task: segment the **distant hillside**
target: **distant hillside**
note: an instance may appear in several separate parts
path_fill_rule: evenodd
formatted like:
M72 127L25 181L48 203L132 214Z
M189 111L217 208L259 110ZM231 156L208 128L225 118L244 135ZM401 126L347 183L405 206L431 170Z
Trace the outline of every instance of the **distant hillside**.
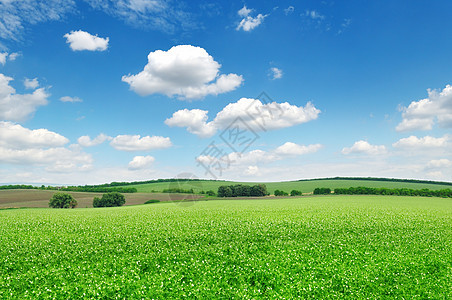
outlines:
M341 188L356 187L361 186L365 187L388 188L400 188L421 189L425 188L433 190L452 188L452 183L448 182L443 182L403 179L377 178L361 178L338 177L334 178L323 178L307 180L290 181L282 182L241 182L225 181L203 180L163 180L151 182L138 182L127 184L127 186L136 188L138 192L159 192L169 188L180 187L185 189L192 188L196 194L198 192L212 190L216 192L219 186L223 185L240 184L255 184L262 183L266 184L268 190L271 194L277 189L289 192L294 189L307 193L311 192L318 187Z

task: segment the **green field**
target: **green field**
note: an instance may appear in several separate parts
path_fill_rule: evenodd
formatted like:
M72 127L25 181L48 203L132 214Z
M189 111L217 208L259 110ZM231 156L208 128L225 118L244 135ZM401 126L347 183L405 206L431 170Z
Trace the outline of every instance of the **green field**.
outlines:
M426 188L431 190L448 189L452 189L452 185L444 185L424 183L397 182L387 181L352 180L341 180L330 179L326 180L314 180L298 181L276 182L264 182L269 192L272 193L277 189L282 190L288 193L292 190L299 190L305 193L311 193L315 188L322 187L327 187L332 189L337 188L345 188L362 186L367 187L390 188L398 188L421 189ZM258 182L239 182L223 181L201 180L199 181L187 182L182 184L181 187L185 189L192 188L196 192L211 190L216 192L219 186L223 185L242 184L252 185L260 183ZM162 191L166 189L179 186L177 182L159 182L154 183L131 185L126 186L129 187L135 187L140 192L146 193L154 191Z
M81 298L130 299L175 299L179 298L218 299L296 298L327 299L340 298L367 299L452 299L452 199L411 197L366 196L333 196L305 197L299 198L279 199L203 201L179 204L168 203L110 208L68 210L42 209L0 210L0 299L77 299Z

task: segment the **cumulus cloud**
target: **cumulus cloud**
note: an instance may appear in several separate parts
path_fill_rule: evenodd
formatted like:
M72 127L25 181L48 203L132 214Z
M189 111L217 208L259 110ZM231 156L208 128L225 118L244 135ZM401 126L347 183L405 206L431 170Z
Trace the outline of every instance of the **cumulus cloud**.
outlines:
M17 53L13 53L9 54L8 52L4 52L0 53L0 64L4 66L7 60L12 61L13 61L21 54ZM1 32L1 27L0 29ZM1 26L1 22L0 25Z
M452 161L448 159L439 159L435 160L430 160L427 165L427 168L430 169L444 168L448 168L452 167Z
M128 83L133 91L143 96L158 93L166 95L170 97L177 96L181 99L197 99L205 97L207 95L216 95L234 90L243 82L243 77L235 74L219 75L220 64L213 59L203 48L189 45L179 45L173 47L167 51L158 50L150 53L148 56L148 63L141 72L135 75L122 76L122 81Z
M427 130L431 130L436 122L440 127L447 128L452 128L452 85L447 85L442 91L432 90L428 89L428 98L422 99L418 101L412 101L408 107L401 107L402 115L402 122L397 125L396 130L399 131Z
M77 102L83 102L83 100L77 97L64 96L60 98L60 101L64 102L68 102L72 103Z
M263 103L257 99L241 98L239 101L229 104L221 110L211 122L207 122L207 111L197 109L191 110L187 109L176 111L173 116L165 121L166 125L177 127L187 127L188 131L201 137L209 137L216 133L219 129L224 129L236 122L238 117L247 128L255 131L272 130L289 127L311 121L317 119L320 112L312 103L308 102L304 107L300 106L292 105L286 102L282 103L273 102L269 103Z
M156 149L163 149L171 147L172 145L171 139L167 137L155 136L146 136L142 137L139 135L119 135L111 140L110 145L114 148L118 150L125 151L146 151Z
M387 151L385 146L383 145L372 145L367 142L368 141L361 140L356 142L355 142L352 147L346 147L342 149L342 153L346 155L351 154L361 154L374 155L378 155L385 154Z
M90 147L98 145L108 140L112 140L112 137L106 135L102 133L93 139L90 138L90 136L82 136L78 138L78 144L84 147Z
M302 145L291 142L286 142L286 143L272 150L266 151L258 149L245 152L234 152L226 154L221 157L216 157L209 155L201 155L196 158L196 161L204 165L210 165L218 160L223 167L235 166L255 166L259 164L267 165L273 162L285 159L291 157L306 155L316 152L324 146L317 144L307 145Z
M177 111L173 114L171 118L165 120L165 124L171 127L187 127L187 131L200 137L209 137L213 135L217 130L211 122L207 123L208 116L207 115L208 111L197 109L188 110L187 109Z
M409 148L413 149L414 148L442 148L447 146L449 141L451 140L451 137L447 135L444 136L439 138L436 138L431 136L427 136L420 138L419 138L415 136L411 136L406 138L403 138L393 144L393 147L398 148Z
M70 141L63 136L57 133L50 131L46 129L38 129L32 130L25 128L20 125L9 122L0 121L0 146L9 148L14 149L33 148L52 147L58 147L66 144Z
M43 88L36 89L32 94L17 94L14 88L9 85L9 83L13 78L0 74L0 120L19 121L23 121L29 118L36 110L40 106L46 105L48 102L47 98L50 96Z
M259 169L259 167L257 166L248 166L244 173L247 175L258 175L260 174Z
M237 31L242 30L247 32L252 30L260 25L264 20L267 15L258 14L256 17L249 16L253 10L249 9L245 6L243 8L238 11L238 15L243 18L240 22L236 28Z
M73 51L81 51L85 50L92 51L104 51L108 48L109 38L101 38L96 35L93 35L87 32L80 30L76 31L72 31L64 35L68 44Z
M282 78L283 76L283 71L280 69L276 67L272 67L270 70L271 77L273 80Z
M143 169L151 165L154 161L155 160L154 157L150 156L136 156L129 162L128 166L129 170L136 170Z
M35 89L39 86L39 82L38 82L37 78L31 79L25 78L24 81L24 87L27 89Z
M70 141L67 138L57 133L44 129L36 129L32 130L10 122L0 122L0 163L23 165L27 166L32 165L43 166L48 172L67 172L77 170L82 171L91 168L92 160L91 155L83 152L77 147L73 145L66 147L62 147Z
M321 144L314 144L306 146L305 145L301 145L290 142L286 142L286 143L279 147L275 149L275 153L281 155L301 155L305 154L314 153L316 152L323 147Z

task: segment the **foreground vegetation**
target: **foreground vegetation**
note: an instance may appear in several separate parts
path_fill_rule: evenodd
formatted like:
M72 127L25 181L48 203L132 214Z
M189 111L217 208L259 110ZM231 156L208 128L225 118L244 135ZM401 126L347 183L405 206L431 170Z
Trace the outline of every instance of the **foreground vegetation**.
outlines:
M0 211L0 299L53 298L75 299L82 298L137 299L164 298L228 298L245 299L268 298L300 298L325 299L343 297L352 299L363 298L452 299L452 200L448 198L436 198L380 196L346 196L295 197L291 199L200 201L188 207L172 203L110 208L68 210L34 209Z

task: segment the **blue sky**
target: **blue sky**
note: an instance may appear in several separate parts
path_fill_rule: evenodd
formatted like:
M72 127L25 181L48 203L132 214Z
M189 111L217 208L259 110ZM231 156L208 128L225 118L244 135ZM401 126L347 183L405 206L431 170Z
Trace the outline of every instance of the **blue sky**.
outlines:
M176 177L182 173L191 173L198 177L250 181L270 181L339 176L369 176L452 181L452 22L450 1L193 1L138 0L33 1L0 0L0 183L88 184Z

